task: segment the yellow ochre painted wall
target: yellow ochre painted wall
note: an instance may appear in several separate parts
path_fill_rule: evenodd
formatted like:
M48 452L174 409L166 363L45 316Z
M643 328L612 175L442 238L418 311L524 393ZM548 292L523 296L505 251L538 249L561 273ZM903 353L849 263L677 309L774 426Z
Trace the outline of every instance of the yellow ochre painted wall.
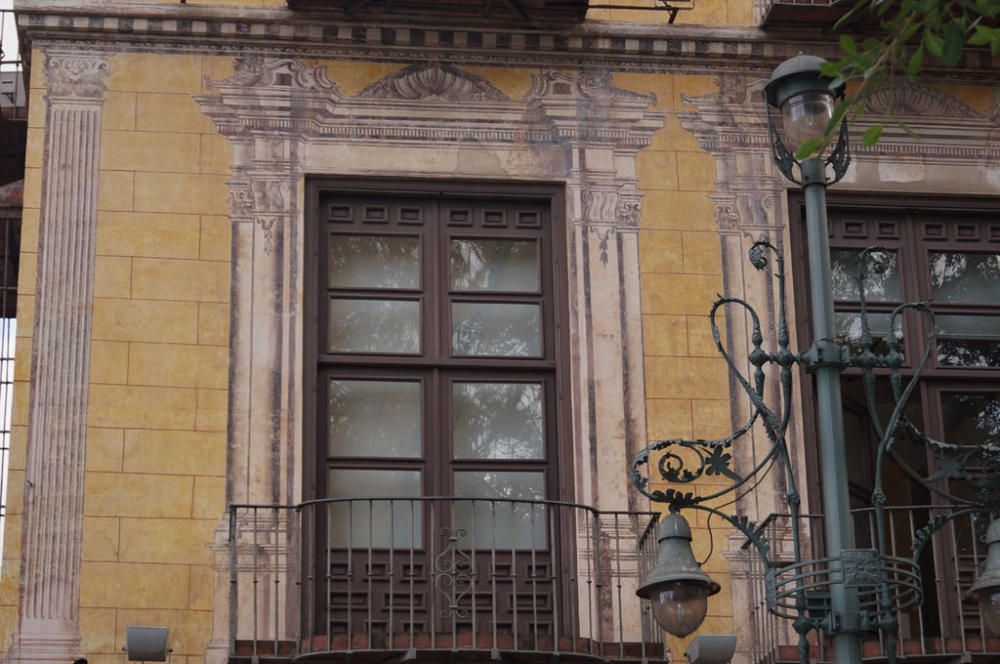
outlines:
M86 469L80 623L90 664L119 664L125 624L169 625L174 664L200 664L212 629L212 542L225 505L230 245L226 181L230 173L231 147L199 109L192 96L213 93L204 82L232 75L232 57L123 53L112 56L102 125ZM643 318L649 438L722 436L730 431L725 366L712 347L706 314L714 295L722 290L720 245L713 212L715 165L671 114L651 146L640 153L638 168L643 199L640 238ZM14 419L7 528L0 599L2 632L8 640L16 620L33 300L45 125L43 67L34 67L25 190ZM656 94L659 109L681 108L681 95L705 94L717 89L711 77L617 73L613 83L620 88ZM724 589L711 603L707 631L732 631L727 563L719 552L726 531L715 527L716 553L706 566ZM403 65L329 62L329 78L350 95ZM528 69L469 67L518 100L531 85ZM696 554L704 557L710 537L701 516L694 520Z

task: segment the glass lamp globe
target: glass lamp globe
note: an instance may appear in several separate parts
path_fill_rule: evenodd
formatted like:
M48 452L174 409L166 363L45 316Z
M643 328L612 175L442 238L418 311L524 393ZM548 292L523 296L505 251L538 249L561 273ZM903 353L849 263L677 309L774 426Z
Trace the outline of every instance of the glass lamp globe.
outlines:
M984 625L987 629L995 635L1000 636L1000 587L994 587L991 591L979 593L979 599L978 603L980 615Z
M810 141L823 140L826 135L826 129L834 113L835 103L833 95L829 91L815 90L806 90L790 97L781 106L784 133L790 150L794 152Z
M833 116L837 98L843 95L844 83L832 85L832 79L822 74L822 67L826 62L823 58L800 54L780 64L774 71L764 89L766 101L770 107L781 110L785 147L794 154L808 142L825 139L826 129Z
M970 589L969 594L970 598L978 600L979 611L981 619L985 627L994 634L1000 636L1000 518L991 522L986 534L987 554L985 563L981 572Z
M721 586L701 570L699 563L695 560L691 546L691 531L688 522L679 514L670 514L661 522L658 534L658 556L656 565L643 580L637 591L638 596L649 601L654 620L667 632L675 636L682 637L694 632L702 623L707 613L707 598L719 592Z
M657 623L668 632L678 637L683 637L695 631L702 623L707 613L709 588L706 584L694 581L671 581L663 584L655 589L650 597L652 614Z

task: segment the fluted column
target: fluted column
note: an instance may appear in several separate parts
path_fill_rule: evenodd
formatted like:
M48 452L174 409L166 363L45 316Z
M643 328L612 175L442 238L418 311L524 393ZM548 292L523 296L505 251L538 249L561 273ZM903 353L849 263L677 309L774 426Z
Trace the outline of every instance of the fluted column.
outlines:
M101 57L83 53L49 52L44 69L48 83L45 152L31 377L22 569L22 595L14 661L65 664L80 654L79 601L92 301L101 116L108 65Z

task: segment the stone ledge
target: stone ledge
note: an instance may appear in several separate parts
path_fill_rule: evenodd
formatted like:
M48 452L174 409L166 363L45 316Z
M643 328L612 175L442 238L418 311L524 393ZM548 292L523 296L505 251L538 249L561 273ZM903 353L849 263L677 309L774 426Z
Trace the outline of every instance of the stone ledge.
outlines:
M771 31L731 26L663 25L593 21L570 27L539 28L535 26L447 26L386 21L377 26L338 15L280 9L178 4L145 4L115 0L19 0L17 9L19 27L27 45L34 39L58 40L77 39L123 43L156 51L164 43L192 45L212 52L283 46L287 55L289 47L309 57L358 57L401 60L438 55L451 61L530 66L557 64L566 66L607 65L634 71L745 71L767 73L779 62L804 50L829 58L837 54L837 43L819 30ZM941 72L953 80L994 80L1000 59L984 51L969 51L962 69Z

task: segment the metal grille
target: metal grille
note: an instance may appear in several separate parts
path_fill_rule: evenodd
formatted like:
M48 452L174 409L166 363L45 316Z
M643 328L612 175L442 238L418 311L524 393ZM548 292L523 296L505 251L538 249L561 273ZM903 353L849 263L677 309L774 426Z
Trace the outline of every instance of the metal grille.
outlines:
M312 656L347 662L354 656L383 660L389 655L502 651L516 653L536 661L556 661L560 656L617 662L666 661L665 638L650 616L648 603L635 599L635 587L655 556L656 514L603 511L563 502L420 497L416 498L330 498L293 506L231 506L229 540L231 661Z
M3 533L7 510L7 482L11 429L17 294L21 224L22 188L16 181L23 177L27 108L22 63L19 54L14 13L10 10L0 10L0 186L0 284L0 548L3 542Z
M14 353L16 332L16 309L20 238L20 210L13 208L0 208L0 272L0 546L2 546L7 502L7 475L9 459L12 407Z

